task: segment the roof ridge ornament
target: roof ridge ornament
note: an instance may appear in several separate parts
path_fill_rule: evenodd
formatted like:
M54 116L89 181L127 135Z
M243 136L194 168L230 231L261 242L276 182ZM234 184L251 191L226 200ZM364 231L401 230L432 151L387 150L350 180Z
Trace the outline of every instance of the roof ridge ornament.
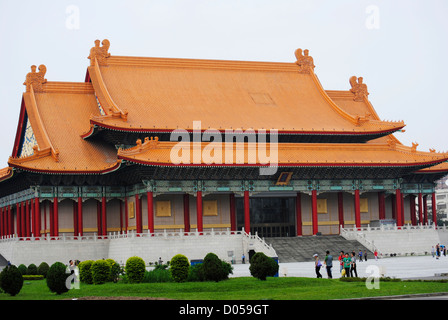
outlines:
M295 51L295 55L297 60L296 63L299 67L299 73L309 73L314 72L315 67L313 58L309 55L309 50L307 49L303 50L300 48Z
M47 79L44 78L47 70L45 65L41 64L39 67L39 72L36 72L36 66L34 65L31 66L31 72L30 72L26 75L26 79L23 85L26 85L26 92L30 92L31 85L33 88L34 92L42 92L43 90L43 84L47 82Z
M108 39L104 39L101 43L102 45L100 48L100 40L96 39L98 40L95 40L95 46L90 49L90 54L87 58L91 60L89 65L94 66L95 64L95 59L97 60L99 65L102 66L107 66L107 58L110 57L110 53L108 51L110 46L110 42Z
M351 87L350 92L354 93L354 101L363 101L365 96L366 97L366 99L369 94L367 89L367 85L363 83L363 78L361 77L352 76L349 80Z

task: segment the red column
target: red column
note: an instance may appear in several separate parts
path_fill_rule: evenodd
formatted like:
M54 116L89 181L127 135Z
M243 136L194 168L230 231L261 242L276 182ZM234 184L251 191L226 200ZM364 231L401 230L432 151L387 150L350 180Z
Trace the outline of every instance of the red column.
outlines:
M423 224L423 206L422 193L419 193L418 196L418 205L419 219L419 223L422 224Z
M148 191L147 194L147 206L148 224L148 229L149 233L154 233L154 219L153 200L153 193L152 191Z
M410 195L410 208L411 222L413 226L417 225L416 210L415 205L416 205L415 201L415 197L414 195Z
M30 211L29 202L27 201L25 201L24 206L24 211L25 221L24 225L25 227L24 232L26 237L30 237Z
M36 226L35 227L35 237L40 237L41 235L40 231L41 227L41 223L40 206L39 199L37 196L34 201L35 219Z
M135 197L136 218L136 232L140 234L141 233L143 232L142 222L142 218L141 205L139 194L136 194Z
M184 218L184 232L190 232L190 215L189 198L189 194L185 193L183 196L183 200Z
M359 189L356 189L355 192L355 197L354 201L355 209L355 226L356 228L360 228L361 226L360 207L360 196Z
M303 235L302 226L302 217L301 200L301 196L300 192L297 192L296 199L296 222L297 220L296 229L296 234L297 236L301 236Z
M433 222L437 227L437 211L436 196L434 191L432 194L432 218Z
M197 209L197 228L198 232L202 232L203 230L203 221L202 202L202 191L197 191L196 203Z
M107 205L106 196L105 198L103 195L101 204L102 226L102 235L105 236L107 235Z
M58 198L56 197L54 198L53 209L53 213L54 231L54 236L59 236L59 232L58 215Z
M379 215L379 219L381 220L385 219L385 197L384 192L378 192L378 197Z
M250 232L250 203L249 192L250 191L246 190L244 192L244 213L245 227L245 231L248 235Z
M234 193L231 193L229 196L230 215L231 232L232 231L236 231L236 218L235 201L235 197Z
M82 197L78 197L78 203L77 208L78 212L77 216L78 220L78 229L77 231L79 236L83 236L83 204Z
M423 198L423 209L424 207L423 214L423 224L428 224L428 216L427 199L427 195L424 195Z
M402 220L402 198L401 191L400 189L396 189L395 199L396 201L396 222L398 227L400 227L403 225Z
M318 226L317 207L317 192L316 190L312 190L312 231L313 235L316 235L318 232Z
M21 207L20 203L17 203L16 206L16 222L17 228L16 226L17 231L17 235L18 237L22 237L21 226Z
M343 201L343 194L342 192L338 192L338 213L339 223L339 227L344 227L344 218Z

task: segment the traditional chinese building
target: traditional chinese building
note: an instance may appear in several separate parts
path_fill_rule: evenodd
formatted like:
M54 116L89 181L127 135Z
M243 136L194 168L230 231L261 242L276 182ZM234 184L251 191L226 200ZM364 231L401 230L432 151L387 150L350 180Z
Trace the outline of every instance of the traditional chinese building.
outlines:
M382 121L368 99L368 92L362 78L351 77L347 91L325 90L314 72L314 62L308 51L297 49L295 62L287 63L180 59L114 56L109 53L109 41L96 42L89 55L90 62L84 82L54 82L45 80L46 66L33 66L26 77L14 147L6 168L0 170L0 234L2 238L97 234L104 237L110 232L156 233L174 229L183 231L244 230L264 237L338 234L340 226L360 227L379 220L394 220L398 226L435 221L435 210L430 217L425 205L427 196L435 201L434 182L448 173L448 154L417 150L418 143L406 147L393 135L405 126L403 121ZM273 169L270 174L262 174L261 169Z

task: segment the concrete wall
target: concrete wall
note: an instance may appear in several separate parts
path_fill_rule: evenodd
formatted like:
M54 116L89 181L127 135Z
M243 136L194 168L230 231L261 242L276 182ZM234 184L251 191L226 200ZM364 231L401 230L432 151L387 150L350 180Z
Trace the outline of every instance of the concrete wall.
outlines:
M130 256L139 256L147 262L155 262L161 257L163 261L167 261L177 254L183 254L190 259L203 259L207 253L212 252L216 254L223 260L230 262L233 258L240 263L243 251L247 257L249 251L262 252L269 256L276 256L275 251L260 239L255 237L250 237L241 233L232 234L225 232L209 233L201 236L191 232L187 237L182 234L160 234L156 236L142 235L138 237L131 233L127 236L111 236L105 240L100 240L91 237L80 240L75 240L63 237L59 240L44 240L20 241L15 238L0 241L0 254L7 260L16 265L23 264L28 265L32 263L38 265L44 261L51 264L57 261L66 263L70 260L94 260L106 258L111 258L120 263L125 263Z

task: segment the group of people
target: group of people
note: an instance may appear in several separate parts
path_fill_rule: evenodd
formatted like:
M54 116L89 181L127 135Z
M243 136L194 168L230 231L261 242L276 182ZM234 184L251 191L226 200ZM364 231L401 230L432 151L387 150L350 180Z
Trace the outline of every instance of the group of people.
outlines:
M443 254L445 257L446 255L446 246L444 245L440 245L439 243L434 247L433 245L432 250L432 256L433 258L436 257L436 259L440 259L438 258Z
M348 252L340 251L340 254L338 258L340 266L340 271L342 276L351 277L358 277L356 266L357 260L355 251L353 251L349 254ZM322 278L320 271L321 267L325 266L328 278L332 280L333 257L327 249L323 263L320 259L318 254L314 254L313 256L315 260L315 270L317 278ZM362 252L362 250L359 250L358 255L358 262L367 261L367 251ZM376 250L374 256L377 260L377 254Z

